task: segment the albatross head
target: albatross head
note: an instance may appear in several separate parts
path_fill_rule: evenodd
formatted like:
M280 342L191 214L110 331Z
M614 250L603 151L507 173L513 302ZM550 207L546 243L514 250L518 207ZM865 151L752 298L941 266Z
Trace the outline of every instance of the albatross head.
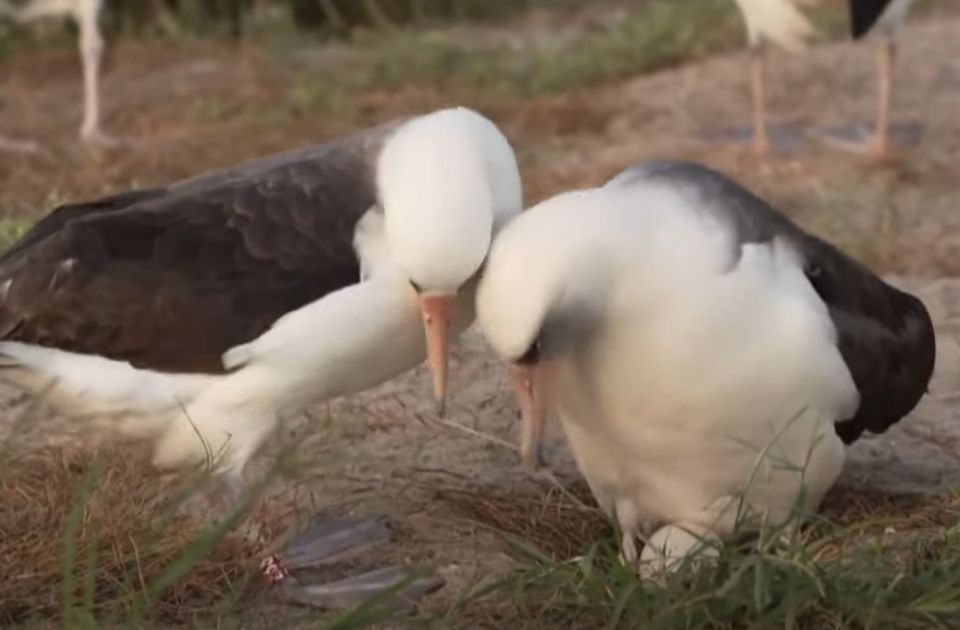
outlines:
M417 293L426 337L428 366L432 372L434 393L442 410L446 393L449 319L455 297L479 271L487 255L494 233L522 207L521 183L515 157L507 140L492 122L468 108L453 108L418 117L402 125L386 142L379 156L377 182L384 213L386 238L391 256Z
M539 463L544 423L552 402L556 369L562 361L588 349L594 334L603 324L608 306L612 261L602 238L594 238L613 226L599 225L590 211L590 191L576 191L557 196L532 208L507 225L494 242L477 293L477 317L481 330L496 353L509 364L512 385L522 416L521 458L528 467L535 468Z

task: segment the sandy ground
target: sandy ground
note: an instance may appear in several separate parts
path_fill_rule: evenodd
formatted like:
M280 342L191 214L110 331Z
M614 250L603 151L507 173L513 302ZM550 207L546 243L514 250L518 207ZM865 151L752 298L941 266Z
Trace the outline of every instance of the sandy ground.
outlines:
M956 182L960 172L960 21L952 19L911 26L899 60L896 122L921 127L921 139L890 163L880 165L828 149L801 133L873 116L873 55L868 45L824 45L802 57L776 53L771 62L770 117L800 134L789 153L758 161L739 148L708 144L702 138L749 121L744 59L735 55L569 95L507 105L478 102L498 117L518 146L530 202L564 188L596 184L635 160L656 156L699 159L736 176L810 228L843 245L925 299L938 329L938 366L930 392L914 413L885 435L868 437L851 448L842 484L899 493L938 492L960 479L960 411L960 279L960 218ZM288 488L311 493L318 508L337 513L388 513L397 527L397 542L376 557L438 567L449 585L427 603L437 607L470 581L503 573L512 563L502 536L471 507L471 496L512 496L516 507L529 500L528 520L535 524L549 483L532 480L516 465L516 414L504 384L504 372L474 330L458 343L451 366L453 400L446 418L435 416L423 368L367 393L325 405L284 431L288 442L297 443L301 466ZM184 114L204 98L229 94L236 102L265 103L278 92L268 63L255 53L233 58L215 50L169 51L152 71L164 80L142 76L146 51L129 46L107 76L112 126L149 142L147 149L90 158L61 139L72 135L78 109L58 106L77 94L67 52L42 59L16 59L0 83L8 97L5 120L22 133L31 128L52 147L52 156L0 159L0 203L9 214L42 207L51 194L80 197L130 185L163 181L248 156L303 144L308 122L294 121L268 128L254 126L239 116L227 123L199 121ZM445 102L430 91L393 98L366 96L353 121L364 121ZM570 483L578 478L562 439L553 426L548 457L559 477ZM349 124L322 121L320 137ZM38 90L36 71L54 67ZM245 79L230 93L230 77Z

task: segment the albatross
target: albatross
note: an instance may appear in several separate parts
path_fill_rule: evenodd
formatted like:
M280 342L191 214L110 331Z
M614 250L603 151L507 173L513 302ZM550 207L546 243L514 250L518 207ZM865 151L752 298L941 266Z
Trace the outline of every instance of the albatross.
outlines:
M796 4L813 4L816 0L735 0L745 22L751 57L751 83L753 102L753 150L758 155L766 155L771 148L766 122L766 46L769 41L796 54L805 50L814 30L807 18L797 8ZM881 39L878 49L878 83L876 124L872 137L865 143L851 142L841 138L833 138L828 134L827 139L839 146L863 151L875 157L885 157L889 152L889 118L892 95L893 64L896 38L902 28L905 16L913 0L847 0L850 23L850 34L855 41L874 33Z
M578 465L601 508L620 523L622 556L643 571L662 571L738 531L787 522L796 508L815 511L844 466L845 447L866 432L881 434L908 414L924 395L934 367L935 341L931 320L921 300L894 287L828 243L802 230L765 202L719 172L692 162L649 162L630 167L601 187L564 193L538 204L509 223L495 240L477 294L477 322L495 352L509 364L524 423L523 457L536 464L545 413L555 408ZM638 556L638 539L647 542Z
M210 461L229 496L235 496L238 475L281 420L314 403L370 388L427 360L438 401L446 396L448 341L472 323L475 282L494 233L521 208L521 184L514 154L506 138L490 120L467 108L453 108L389 123L302 150L273 156L157 188L136 190L93 201L60 207L36 224L0 258L0 379L46 399L62 412L128 436L155 440L153 463L165 468Z

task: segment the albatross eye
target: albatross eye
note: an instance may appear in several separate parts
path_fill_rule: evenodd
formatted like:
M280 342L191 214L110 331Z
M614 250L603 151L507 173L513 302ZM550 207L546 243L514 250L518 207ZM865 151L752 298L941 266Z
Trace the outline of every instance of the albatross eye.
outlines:
M421 293L422 291L421 286L416 283L415 281L411 280L409 280L409 282L412 287L417 293Z
M515 362L522 365L535 363L539 360L542 346L541 340L538 337L530 346L519 359Z

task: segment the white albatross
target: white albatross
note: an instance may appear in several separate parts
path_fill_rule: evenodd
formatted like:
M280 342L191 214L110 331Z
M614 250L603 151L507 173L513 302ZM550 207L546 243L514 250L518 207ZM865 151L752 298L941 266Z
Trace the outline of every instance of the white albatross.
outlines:
M490 120L463 107L397 121L296 152L279 155L159 188L136 191L54 210L0 257L0 379L45 397L67 415L89 418L121 434L156 440L154 463L164 468L201 462L213 455L227 491L236 492L238 473L283 419L317 402L370 388L428 359L438 400L446 396L448 336L457 335L472 322L475 281L495 232L521 208L521 184L514 154L507 140Z
M560 194L517 216L495 240L477 294L477 323L497 354L509 362L525 425L522 452L529 463L537 456L545 411L554 403L574 455L601 508L620 522L624 558L654 572L694 551L704 539L725 539L738 529L786 522L796 506L814 511L842 470L845 448L865 431L881 433L911 411L926 390L934 366L935 344L931 320L922 301L889 285L832 246L802 231L764 202L718 172L690 163L654 162L629 168L602 187ZM647 541L638 558L636 539Z

